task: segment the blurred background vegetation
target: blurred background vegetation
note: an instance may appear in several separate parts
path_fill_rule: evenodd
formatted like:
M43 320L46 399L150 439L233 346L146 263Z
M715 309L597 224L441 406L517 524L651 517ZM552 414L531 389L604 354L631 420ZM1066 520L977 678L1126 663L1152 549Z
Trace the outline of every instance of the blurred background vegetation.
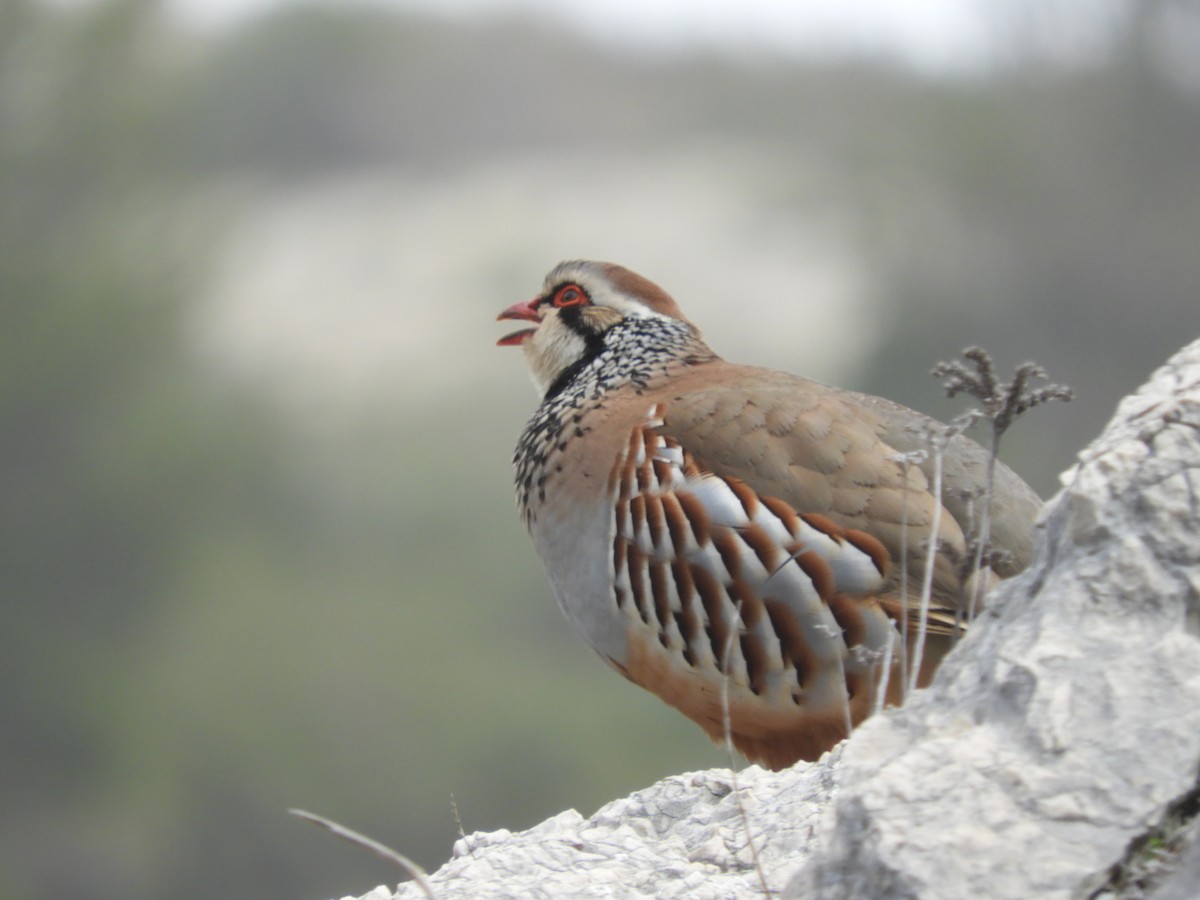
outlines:
M1034 412L1007 440L1005 456L1044 496L1125 393L1200 329L1200 7L1182 0L1084 5L1056 18L1029 4L988 4L990 57L975 68L937 73L878 54L810 55L748 49L623 47L529 12L446 18L363 4L286 5L215 28L193 25L148 0L58 4L0 2L0 298L0 896L17 900L241 896L320 898L362 892L399 874L284 814L293 805L337 818L436 868L457 836L451 795L467 831L526 827L569 806L585 812L669 773L723 763L696 728L605 669L566 629L512 507L510 448L535 402L519 354L494 348L496 311L535 292L545 271L562 257L613 258L661 281L724 354L887 395L944 417L957 411L925 373L969 343L985 343L1006 370L1032 356L1078 391L1075 403Z

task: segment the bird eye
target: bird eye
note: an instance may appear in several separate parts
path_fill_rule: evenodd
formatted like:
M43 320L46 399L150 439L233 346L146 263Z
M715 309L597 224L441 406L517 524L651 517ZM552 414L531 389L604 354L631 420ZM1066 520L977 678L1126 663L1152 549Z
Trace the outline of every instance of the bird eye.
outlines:
M584 305L589 302L587 294L578 285L569 284L556 289L552 301L555 307L561 308Z

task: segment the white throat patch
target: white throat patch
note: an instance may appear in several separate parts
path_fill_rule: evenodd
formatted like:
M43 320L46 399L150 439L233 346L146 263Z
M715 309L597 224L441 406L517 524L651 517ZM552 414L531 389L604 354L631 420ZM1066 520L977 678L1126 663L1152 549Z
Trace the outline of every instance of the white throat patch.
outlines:
M587 348L583 337L563 323L556 311L550 311L537 330L523 342L522 346L533 382L540 396L544 396L561 373L584 356Z

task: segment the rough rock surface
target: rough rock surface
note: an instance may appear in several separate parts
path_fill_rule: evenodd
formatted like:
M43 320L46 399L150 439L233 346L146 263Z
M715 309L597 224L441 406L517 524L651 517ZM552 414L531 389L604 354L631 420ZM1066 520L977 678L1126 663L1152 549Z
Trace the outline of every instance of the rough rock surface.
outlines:
M692 900L763 896L748 837L752 838L769 889L777 896L802 860L814 837L818 815L831 790L828 767L811 765L776 774L754 766L737 774L737 787L747 818L743 821L730 770L716 770L673 776L627 798L611 802L587 820L572 809L517 835L504 831L470 835L454 844L454 858L429 878L439 900L454 898L685 898ZM415 884L405 884L396 897L413 898L424 896Z
M867 723L844 747L836 776L840 794L823 815L819 849L791 885L789 897L1089 897L1132 840L1156 823L1171 802L1195 787L1200 754L1200 345L1199 341L1179 353L1137 393L1125 399L1105 432L1084 453L1043 515L1036 559L1025 573L1002 586L969 639L947 659L930 689L905 708Z
M1139 392L1123 401L1106 431L1084 453L1042 515L1036 559L1026 572L1001 586L966 641L947 659L932 685L903 708L878 715L822 760L775 775L752 766L737 776L750 828L741 819L727 770L676 776L601 809L589 820L567 811L523 833L475 834L457 843L454 858L429 878L438 898L757 897L763 893L747 840L753 838L771 895L799 898L1130 897L1170 893L1194 861L1188 857L1159 884L1122 877L1138 867L1138 838L1156 831L1196 786L1200 761L1200 340L1174 356ZM409 883L395 897L421 897L421 889Z

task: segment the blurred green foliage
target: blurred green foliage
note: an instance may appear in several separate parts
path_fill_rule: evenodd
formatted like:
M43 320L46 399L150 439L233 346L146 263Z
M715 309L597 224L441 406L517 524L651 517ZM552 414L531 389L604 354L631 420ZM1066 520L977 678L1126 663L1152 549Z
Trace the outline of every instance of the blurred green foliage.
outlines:
M191 187L161 129L178 89L178 72L155 63L162 49L153 4L133 2L103 4L70 14L23 1L0 6L0 290L4 311L0 345L0 582L5 624L0 631L0 697L1 895L11 897L161 895L172 877L168 833L194 840L196 830L176 825L179 759L157 754L140 742L149 712L142 695L158 689L154 673L139 664L158 617L171 614L199 546L230 539L229 525L280 535L292 531L284 508L289 500L272 473L272 429L248 398L215 397L185 353L179 331L191 258L173 256L162 229Z
M286 817L290 805L330 815L436 867L457 835L448 800L454 793L467 830L528 826L568 805L585 810L669 772L722 763L692 726L607 672L568 634L510 506L506 452L533 400L498 405L492 385L449 411L437 405L397 416L381 403L345 415L320 447L287 423L268 393L216 374L199 359L188 330L210 259L236 209L197 205L225 180L289 184L376 164L420 172L562 147L619 148L735 134L820 161L832 203L852 209L879 281L889 286L880 314L890 335L855 385L929 409L934 387L919 371L968 343L983 342L1003 359L1034 357L1079 391L1076 403L1010 436L1011 461L1043 492L1126 391L1200 328L1200 100L1195 87L1173 81L1147 48L1151 24L1131 16L1106 65L1065 69L1035 58L970 82L935 81L869 63L730 62L702 55L663 60L612 57L544 23L423 21L360 6L291 8L211 35L178 28L149 0L109 0L74 9L10 0L0 8L0 717L0 896L12 899L339 895L401 876ZM504 452L482 451L476 435L501 436ZM784 184L778 203L799 202Z

